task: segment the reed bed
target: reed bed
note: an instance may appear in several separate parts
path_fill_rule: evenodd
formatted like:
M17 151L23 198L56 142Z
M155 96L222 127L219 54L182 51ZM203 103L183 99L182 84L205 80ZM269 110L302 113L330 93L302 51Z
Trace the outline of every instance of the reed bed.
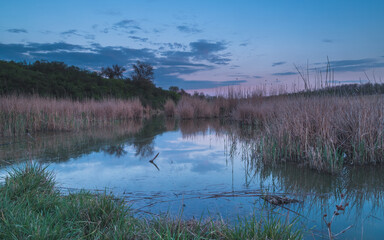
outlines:
M175 115L176 110L176 106L174 101L170 99L168 99L165 104L164 107L164 112L167 117L174 117Z
M212 101L207 101L206 99L202 99L197 97L183 96L176 106L176 115L182 119L206 118L208 118L219 117L220 113L220 108Z
M65 99L46 98L35 96L20 96L13 95L9 96L0 96L0 135L5 136L9 136L25 134L26 130L33 132L44 131L67 131L84 129L96 126L107 126L117 121L122 121L130 119L139 119L144 117L149 110L144 108L138 99L129 100L109 99L105 99L101 101L92 100L76 101Z
M250 125L257 126L259 134L254 140L258 142L255 152L259 153L256 157L266 163L293 162L319 170L334 173L338 172L346 165L354 165L377 164L384 162L384 96L378 95L345 96L329 95L283 95L263 97L257 92L253 94L246 92L235 93L230 89L226 98L218 97L207 100L198 98L183 97L177 106L176 115L183 119L222 117Z
M383 141L384 129L384 97L380 95L372 96L346 97L304 97L284 98L265 104L273 104L264 114L263 134L260 139L259 150L261 159L266 162L278 162L291 161L306 165L319 170L331 172L338 172L344 165L357 165L382 163L384 158L384 145Z

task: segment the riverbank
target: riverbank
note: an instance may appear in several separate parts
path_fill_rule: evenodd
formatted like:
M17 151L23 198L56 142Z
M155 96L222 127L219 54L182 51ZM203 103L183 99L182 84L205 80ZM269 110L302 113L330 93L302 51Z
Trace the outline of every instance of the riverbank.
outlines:
M208 219L193 220L183 220L179 217L166 216L146 218L139 218L134 216L131 209L120 200L111 195L101 194L96 195L89 192L82 191L62 196L57 189L53 174L40 165L34 164L26 164L23 168L13 169L0 187L0 238L5 239L118 239L301 239L303 232L292 223L286 222L286 218L266 217L254 215L251 219L241 219L233 226L229 225L223 221L216 221Z

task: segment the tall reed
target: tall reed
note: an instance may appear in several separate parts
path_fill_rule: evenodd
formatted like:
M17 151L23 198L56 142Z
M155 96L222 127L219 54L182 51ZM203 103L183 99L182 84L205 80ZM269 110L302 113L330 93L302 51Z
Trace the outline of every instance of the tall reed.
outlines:
M259 154L258 158L266 162L283 162L287 161L294 162L322 171L337 172L345 165L353 165L374 164L384 162L384 97L380 95L365 95L351 96L322 94L297 94L262 97L258 91L252 92L242 91L236 92L231 88L225 96L208 99L203 99L195 97L182 97L176 108L176 114L182 119L222 117L248 124L258 125L260 133L256 150Z
M212 102L196 97L183 96L176 107L176 115L183 119L203 118L207 118L218 117L219 115L219 108Z
M9 96L0 96L0 135L8 136L24 134L26 130L31 131L63 131L83 129L93 126L106 126L116 121L120 121L130 119L144 118L144 109L141 103L138 99L129 100L109 99L105 99L101 101L92 100L76 101L65 99L46 98L35 96L20 96L13 95Z
M271 111L265 113L266 117L264 121L263 134L260 141L261 158L265 161L292 161L304 164L316 169L332 172L338 171L346 164L356 165L382 163L384 155L384 145L383 141L384 129L384 97L379 95L373 96L347 97L304 97L284 98L267 104L272 104Z
M169 99L168 99L165 104L164 107L164 111L166 116L169 117L173 117L175 116L176 106L173 100Z

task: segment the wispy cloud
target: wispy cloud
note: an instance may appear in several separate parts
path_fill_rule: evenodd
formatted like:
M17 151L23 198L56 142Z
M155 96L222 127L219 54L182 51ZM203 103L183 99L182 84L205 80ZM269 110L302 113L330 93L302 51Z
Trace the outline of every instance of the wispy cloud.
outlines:
M322 42L327 43L332 43L335 42L331 39L323 39Z
M82 37L89 40L93 40L95 39L95 35L94 34L84 33L86 32L81 32L75 29L70 29L72 30L68 30L60 33L64 38L75 36Z
M66 31L60 33L63 35L75 35L80 36L80 35L77 30L73 29Z
M283 61L279 61L281 62L275 62L272 64L272 68L273 67L285 64L287 62Z
M248 46L248 43L243 43L239 44L239 46L244 47Z
M356 84L367 83L370 81L366 80L333 80L329 81L329 83L342 84Z
M366 58L364 59L356 59L350 60L352 59L341 60L331 61L329 62L331 67L334 71L341 72L361 72L377 68L382 68L384 67L384 63L382 59L370 58ZM319 65L326 66L327 62L324 62L320 63L315 63L315 65ZM324 67L320 69L324 69L326 67Z
M239 78L248 79L254 78L254 76L251 76L247 74L235 73L237 74L231 74L227 76L229 77L233 77L239 79Z
M255 75L252 77L258 79L262 78L262 76Z
M136 36L130 36L128 37L134 40L136 40L142 42L147 42L148 40L148 38L144 38Z
M126 31L131 34L133 34L137 32L137 30L141 30L141 28L137 22L134 20L126 19L118 22L113 25L113 29L118 30L122 30Z
M179 25L178 27L177 25L177 29L181 32L186 33L198 33L202 32L202 30L192 26L183 25Z
M7 29L6 31L12 33L27 33L29 32L25 29L20 29L15 28L11 29Z
M276 76L286 76L295 75L298 73L296 72L277 72L279 73L274 73L271 75Z

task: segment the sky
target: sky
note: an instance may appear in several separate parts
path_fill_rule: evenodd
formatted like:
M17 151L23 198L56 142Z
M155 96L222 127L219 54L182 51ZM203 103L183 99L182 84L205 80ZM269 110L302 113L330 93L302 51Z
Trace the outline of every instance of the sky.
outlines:
M274 87L299 88L304 85L299 72L309 74L309 80L313 87L326 79L326 66L328 61L334 72L333 78L327 78L337 84L381 81L384 75L384 1L380 0L221 0L123 0L107 1L69 0L63 1L41 0L14 0L0 2L0 60L7 60L32 62L36 60L59 61L88 70L97 71L104 67L118 64L127 68L127 77L132 69L132 64L139 60L153 65L155 70L155 84L165 89L171 86L177 86L186 90L211 92L226 86L240 86L245 88L265 86Z

